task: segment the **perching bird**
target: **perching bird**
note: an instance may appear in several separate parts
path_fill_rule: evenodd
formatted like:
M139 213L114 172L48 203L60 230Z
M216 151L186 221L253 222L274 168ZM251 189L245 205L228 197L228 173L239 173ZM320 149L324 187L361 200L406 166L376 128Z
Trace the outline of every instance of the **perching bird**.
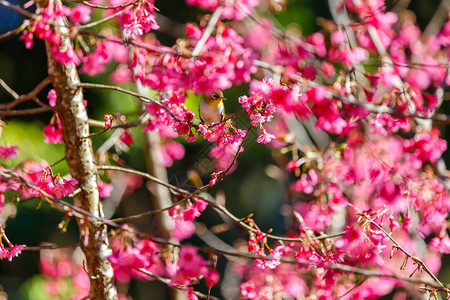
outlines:
M209 125L213 123L217 123L221 122L224 118L224 107L223 100L226 100L223 95L222 91L215 91L212 95L204 97L201 101L199 105L199 116L202 124Z

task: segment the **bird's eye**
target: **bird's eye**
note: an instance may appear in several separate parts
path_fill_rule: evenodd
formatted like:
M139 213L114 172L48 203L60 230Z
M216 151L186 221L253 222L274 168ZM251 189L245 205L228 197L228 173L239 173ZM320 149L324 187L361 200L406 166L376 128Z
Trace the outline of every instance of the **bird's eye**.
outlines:
M213 99L217 99L218 97L218 95L217 94L213 94L212 97Z

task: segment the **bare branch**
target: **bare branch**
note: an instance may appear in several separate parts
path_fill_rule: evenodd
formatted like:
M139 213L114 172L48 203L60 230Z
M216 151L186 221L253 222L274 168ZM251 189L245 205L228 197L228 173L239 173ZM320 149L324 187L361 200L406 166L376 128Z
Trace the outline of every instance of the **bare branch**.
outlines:
M116 17L133 8L133 6L129 6L105 18L98 21L93 22L83 25L79 25L78 28L83 29L91 28L106 22ZM138 0L134 2L133 3L133 4L138 1L140 1Z
M210 248L211 249L204 250L205 252L214 253L226 256L237 257L252 260L258 259L263 260L277 260L283 263L287 263L296 265L300 265L309 266L313 265L317 268L318 267L322 268L342 271L348 273L352 273L362 275L368 277L375 277L382 278L399 280L405 282L416 284L420 284L437 289L442 290L441 286L432 282L429 282L424 280L413 278L399 276L395 274L380 273L369 270L364 269L341 264L332 264L312 263L308 261L299 261L294 259L282 258L277 259L270 256L261 256L255 255L251 253L247 253L232 251L227 251ZM446 287L443 288L447 289Z
M28 115L37 114L39 113L52 112L56 110L56 107L46 106L47 107L42 107L29 109L17 110L6 110L0 111L0 116L11 116Z
M5 0L0 0L0 6L3 6L16 12L26 17L33 19L37 18L37 15L31 13L21 7L22 6L17 5L13 5L9 2Z
M425 29L424 32L425 35L430 36L436 35L439 31L448 18L448 14L450 11L450 1L448 0L442 0L440 4L435 11L434 15L433 16L428 24Z
M80 246L80 244L73 244L69 245L50 245L32 246L27 246L21 251L33 251L50 250L54 250L68 248L75 248ZM6 249L8 249L7 247Z
M223 10L223 6L219 6L214 12L207 26L200 39L197 43L195 47L192 52L192 56L195 57L199 55L202 48L210 36L216 25L218 20L220 19L221 14Z
M12 97L16 100L19 98L19 95L11 88L6 84L4 80L0 79L0 84L3 89ZM0 108L2 108L1 106L0 104Z
M133 41L128 40L124 41L124 40L113 39L106 36L83 30L80 30L79 33L81 34L90 36L110 42L115 43L122 45L132 45L136 47L157 53L164 54L168 54L173 55L178 57L189 58L193 58L192 54L180 53L174 50L169 51L153 45L143 44Z
M187 286L183 286L171 284L171 280L167 278L164 278L160 276L154 274L149 271L142 268L140 268L139 271L147 275L160 282L170 286L175 288L181 291L186 289L189 287ZM213 296L207 295L206 295L197 291L194 291L194 294L198 297L204 299L219 300L221 299Z
M179 122L184 122L177 117L166 107L160 102L156 100L146 96L118 87L99 84L85 83L81 83L80 82L79 87L86 88L98 89L109 90L113 90L117 91L133 96L146 103L152 103L156 104L166 111L172 118Z
M112 9L123 8L128 6L133 5L140 1L141 0L135 0L129 3L122 4L114 6L105 6L89 3L91 2L85 1L81 1L82 4L89 6L93 8L104 9Z
M0 36L0 40L5 39L11 36L18 34L25 29L28 24L30 24L29 20L25 20L18 28L11 30L1 35Z
M336 98L340 100L344 103L353 105L364 108L368 111L375 113L386 113L398 117L412 118L416 118L428 120L432 120L437 122L446 124L450 124L450 115L441 114L437 114L430 116L425 116L420 114L414 113L403 113L391 108L386 106L376 105L371 103L358 101L353 95L345 95L330 89L328 89L328 96ZM279 66L274 66L265 62L256 60L255 59L254 64L258 67L270 70L276 73L282 73L283 68ZM318 84L314 82L301 77L295 74L290 74L289 77L293 80L305 85L311 87L317 86Z
M115 166L109 166L104 165L96 167L100 170L113 170L128 173L135 174L143 177L153 181L166 187L174 193L181 196L189 195L171 206L163 209L167 210L183 202L192 197L191 195L194 194L188 191L162 181L157 178L146 173L131 169ZM201 196L196 196L196 198L200 199L208 203L212 207L216 209L222 213L232 221L241 227L248 231L252 232L257 233L256 229L248 225L241 219L235 216L224 207L219 204L215 201L206 198ZM279 241L292 242L303 242L304 238L291 238L269 234L264 235L271 239ZM150 211L135 216L131 216L113 220L115 222L119 222L126 221L133 218L138 218L154 214ZM343 233L332 235L326 235L318 236L317 239L321 240L325 239L338 237L342 235ZM200 189L206 189L204 186Z
M26 94L20 96L13 90L1 79L0 80L0 84L3 88L5 90L14 98L14 101L5 104L1 104L0 106L0 110L10 110L16 106L28 100L34 100L37 96L47 85L51 83L51 80L47 77L34 88L34 90Z
M114 124L110 127L109 128L111 129L120 128L124 129L133 128L146 123L147 122L149 117L148 113L145 112L140 115L138 119L132 122L128 123L124 123ZM100 128L104 129L106 128L105 123L104 121L92 120L94 119L89 119L89 125L96 128Z
M450 289L449 289L443 285L441 281L438 279L434 273L430 271L428 267L424 264L420 258L414 256L407 251L388 233L379 225L372 219L363 212L358 213L363 216L367 220L378 229L384 233L386 237L387 237L392 241L396 248L403 252L406 256L410 258L428 274L440 287L446 290L449 295L450 293Z

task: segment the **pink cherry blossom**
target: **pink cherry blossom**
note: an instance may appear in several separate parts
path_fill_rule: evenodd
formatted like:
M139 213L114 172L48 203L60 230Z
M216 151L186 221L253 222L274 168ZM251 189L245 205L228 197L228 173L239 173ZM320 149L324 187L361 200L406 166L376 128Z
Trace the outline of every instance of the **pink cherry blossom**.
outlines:
M69 17L74 24L82 24L87 23L91 20L92 7L85 5L80 4L82 5L78 5L73 8Z
M259 137L258 135L257 142L259 143L266 144L271 142L275 137L275 135L269 133L263 128L262 132L263 132Z
M63 134L59 118L57 117L55 122L51 122L44 128L43 133L45 137L44 142L49 143L58 144L63 142Z
M17 149L19 149L19 147L17 146L10 146L8 143L4 146L0 146L0 157L2 157L6 160L17 156Z

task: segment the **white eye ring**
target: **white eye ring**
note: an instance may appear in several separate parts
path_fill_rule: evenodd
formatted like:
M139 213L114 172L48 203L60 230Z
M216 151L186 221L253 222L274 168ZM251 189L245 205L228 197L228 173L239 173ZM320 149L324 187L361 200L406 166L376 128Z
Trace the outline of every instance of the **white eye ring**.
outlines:
M213 99L217 99L218 97L218 95L217 94L213 94L212 97Z

